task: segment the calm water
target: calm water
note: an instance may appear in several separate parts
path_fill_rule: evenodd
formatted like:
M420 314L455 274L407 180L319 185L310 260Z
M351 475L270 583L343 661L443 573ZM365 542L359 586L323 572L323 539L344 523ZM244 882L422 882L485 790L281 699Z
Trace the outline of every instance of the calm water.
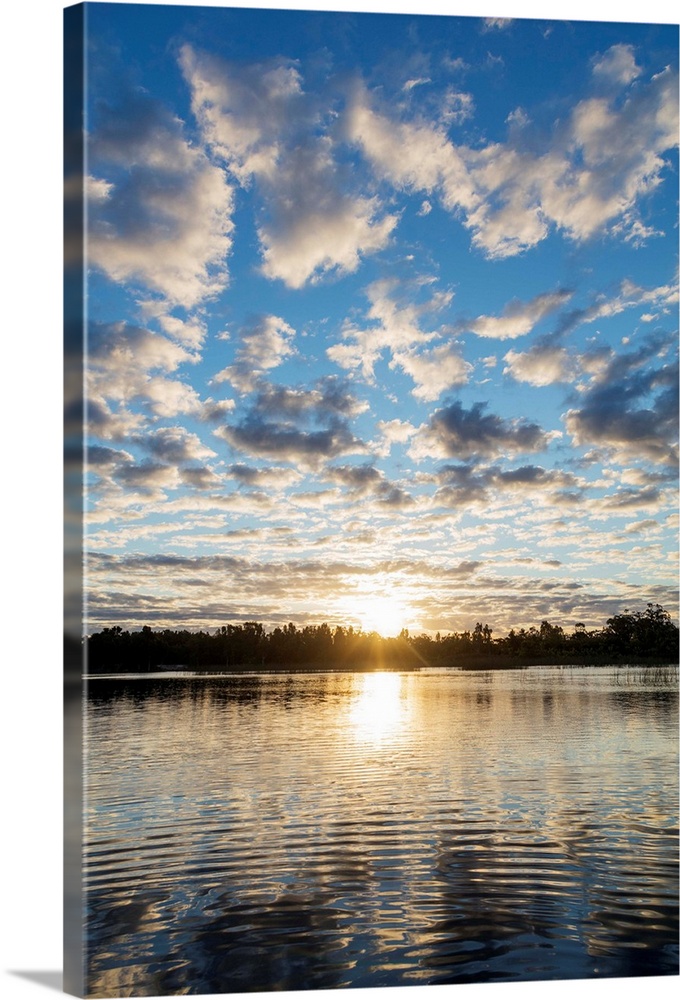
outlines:
M678 719L677 670L645 668L534 668L500 672L256 675L207 678L92 680L88 697L87 844L91 995L101 997L678 974Z

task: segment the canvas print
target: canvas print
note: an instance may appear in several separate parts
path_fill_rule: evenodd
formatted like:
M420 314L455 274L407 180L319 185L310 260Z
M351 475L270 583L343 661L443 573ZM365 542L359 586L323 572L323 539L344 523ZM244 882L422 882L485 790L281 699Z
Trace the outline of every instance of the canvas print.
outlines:
M678 976L678 597L677 588L678 260L678 25L88 2L65 10L66 610L67 721L66 982L70 992L96 998Z

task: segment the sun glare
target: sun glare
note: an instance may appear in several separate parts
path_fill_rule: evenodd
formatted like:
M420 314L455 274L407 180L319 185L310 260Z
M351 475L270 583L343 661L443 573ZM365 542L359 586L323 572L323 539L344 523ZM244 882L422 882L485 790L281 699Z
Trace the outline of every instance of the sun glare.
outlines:
M361 679L361 683L351 707L350 718L354 735L361 742L376 743L394 737L401 727L405 718L405 704L402 698L402 678L396 673L377 672L365 674Z
M399 603L386 598L374 597L367 597L357 609L357 616L359 617L362 629L366 632L376 632L386 638L397 636L405 625L405 612L403 606Z

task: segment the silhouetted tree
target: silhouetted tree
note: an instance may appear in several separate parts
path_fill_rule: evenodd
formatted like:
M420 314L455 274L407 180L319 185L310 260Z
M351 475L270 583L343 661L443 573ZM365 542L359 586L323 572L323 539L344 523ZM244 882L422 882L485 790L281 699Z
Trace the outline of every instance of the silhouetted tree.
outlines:
M254 621L217 626L213 632L165 629L157 632L147 625L132 633L118 625L106 627L86 640L89 671L100 672L151 670L163 666L208 667L222 669L269 666L273 668L339 668L386 667L492 665L559 662L674 661L678 655L678 629L661 605L649 603L644 612L625 611L608 619L604 628L588 632L583 622L576 622L572 635L565 635L563 628L544 619L538 628L511 630L507 636L493 639L490 625L477 622L473 632L413 636L404 628L398 637L386 639L377 634L338 625L333 629L326 623L299 628L291 622L268 633L262 624Z

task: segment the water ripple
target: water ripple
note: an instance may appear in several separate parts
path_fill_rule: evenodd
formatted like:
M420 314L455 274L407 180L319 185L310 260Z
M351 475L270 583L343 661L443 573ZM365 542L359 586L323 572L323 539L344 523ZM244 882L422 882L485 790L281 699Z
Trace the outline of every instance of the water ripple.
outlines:
M146 681L92 682L88 706L86 878L89 920L89 981L94 997L592 977L678 974L677 692L667 685L658 690L615 672L545 670L496 674L304 675Z

